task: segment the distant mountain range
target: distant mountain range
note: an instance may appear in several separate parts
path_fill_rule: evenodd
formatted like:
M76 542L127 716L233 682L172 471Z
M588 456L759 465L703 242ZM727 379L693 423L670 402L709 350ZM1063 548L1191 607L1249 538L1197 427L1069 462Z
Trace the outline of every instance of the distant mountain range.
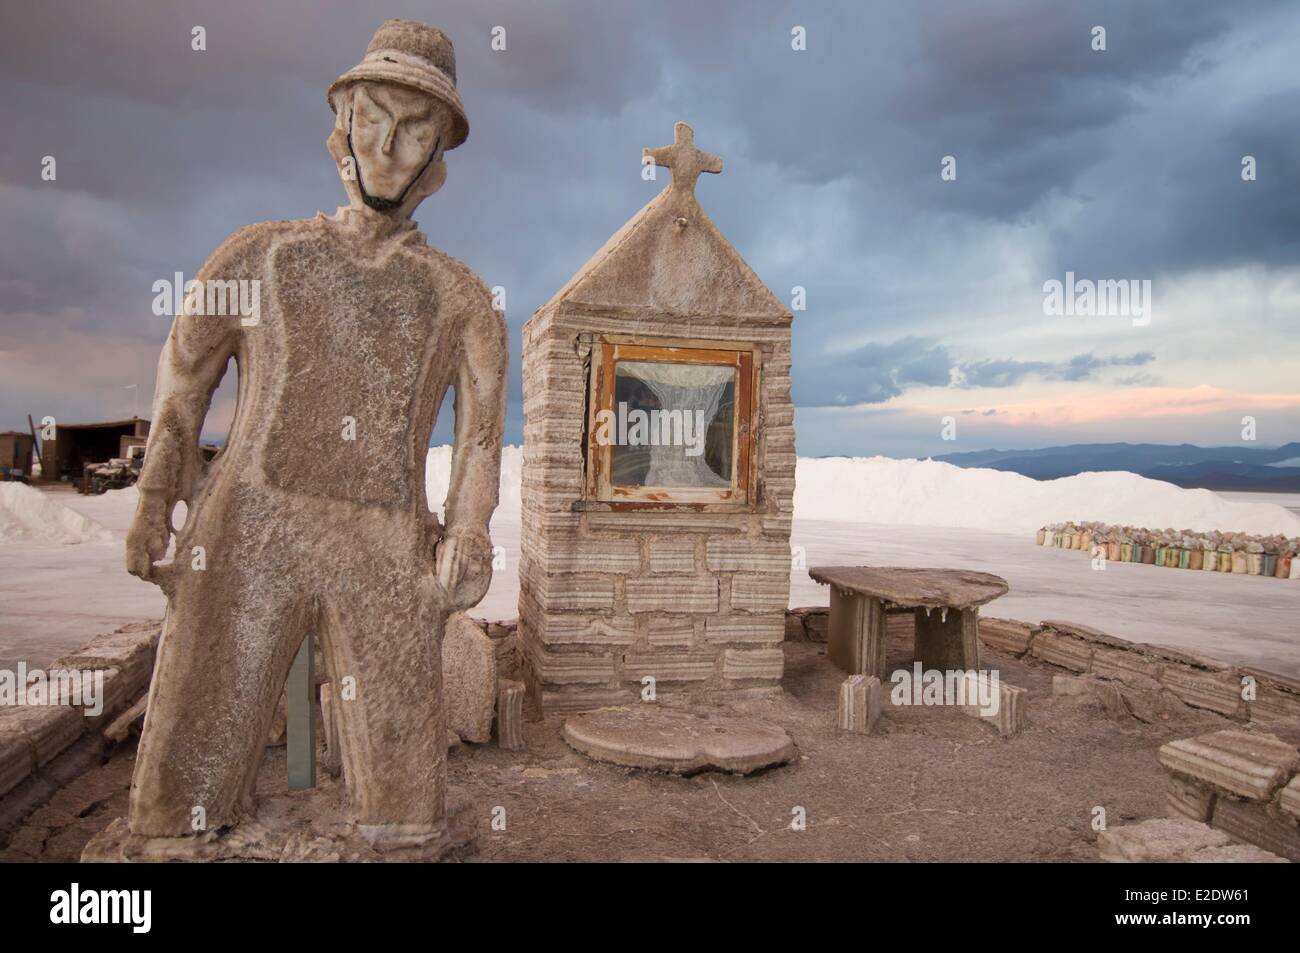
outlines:
M964 467L975 467L1014 472L1040 480L1054 479L1084 472L1121 470L1172 483L1181 487L1247 491L1300 492L1300 443L1293 442L1274 449L1235 447L1204 448L1188 444L1174 445L1117 443L1072 445L1031 450L991 450L945 454L933 459Z

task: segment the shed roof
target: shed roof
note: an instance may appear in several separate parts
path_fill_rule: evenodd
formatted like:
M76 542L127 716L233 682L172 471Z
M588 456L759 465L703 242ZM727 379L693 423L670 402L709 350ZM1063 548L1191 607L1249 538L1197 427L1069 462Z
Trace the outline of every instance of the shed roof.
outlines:
M60 429L89 429L122 427L142 423L151 422L146 418L134 417L120 420L85 423L67 423L59 422L55 425Z

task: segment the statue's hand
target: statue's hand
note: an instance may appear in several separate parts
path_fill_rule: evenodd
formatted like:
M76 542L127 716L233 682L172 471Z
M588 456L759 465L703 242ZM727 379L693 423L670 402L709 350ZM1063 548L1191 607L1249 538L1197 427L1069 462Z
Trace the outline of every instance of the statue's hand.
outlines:
M157 582L155 563L163 558L170 540L169 509L168 501L164 497L141 491L139 503L126 539L126 556L127 568L130 573L144 580Z
M452 611L461 611L477 604L485 595L491 580L492 566L492 547L488 536L481 531L452 529L447 532L438 543L435 550L435 577L446 593L447 607Z

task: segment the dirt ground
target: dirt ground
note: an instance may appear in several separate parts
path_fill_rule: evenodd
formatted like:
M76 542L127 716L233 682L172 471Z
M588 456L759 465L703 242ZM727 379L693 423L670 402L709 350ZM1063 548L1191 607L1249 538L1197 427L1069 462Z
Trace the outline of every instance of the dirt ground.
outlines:
M985 666L999 669L1004 682L1029 689L1028 726L1018 737L1000 738L992 726L951 708L888 706L873 735L841 734L835 727L837 690L843 676L827 661L824 644L786 643L787 668L782 697L745 701L730 708L786 727L801 750L797 762L744 778L709 771L685 779L592 762L567 747L560 737L562 714L526 725L527 752L505 752L491 745L457 745L449 754L450 791L470 803L468 820L478 832L469 861L1096 861L1093 808L1104 807L1108 825L1166 815L1164 774L1155 751L1164 742L1230 725L1226 718L1186 707L1166 692L1145 700L1142 721L1128 714L1111 716L1090 696L1052 696L1052 676L1062 669L986 651ZM125 812L134 750L128 747L60 791L26 821L0 853L0 861L75 861L88 839ZM269 749L258 786L265 795L286 790L284 750ZM911 666L911 634L891 632L888 670ZM342 784L327 779L310 797L342 811ZM493 821L504 808L505 830L493 830ZM791 826L801 807L806 829Z

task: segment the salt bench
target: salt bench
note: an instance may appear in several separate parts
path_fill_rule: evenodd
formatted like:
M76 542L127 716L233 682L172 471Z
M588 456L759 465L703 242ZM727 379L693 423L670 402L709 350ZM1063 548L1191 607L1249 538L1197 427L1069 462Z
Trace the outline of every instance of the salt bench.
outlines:
M991 574L964 570L859 566L855 567L813 567L809 571L810 578L831 588L828 654L833 663L847 672L885 678L886 613L913 611L915 618L915 657L926 669L953 670L979 670L978 608L1010 590L1006 580Z

